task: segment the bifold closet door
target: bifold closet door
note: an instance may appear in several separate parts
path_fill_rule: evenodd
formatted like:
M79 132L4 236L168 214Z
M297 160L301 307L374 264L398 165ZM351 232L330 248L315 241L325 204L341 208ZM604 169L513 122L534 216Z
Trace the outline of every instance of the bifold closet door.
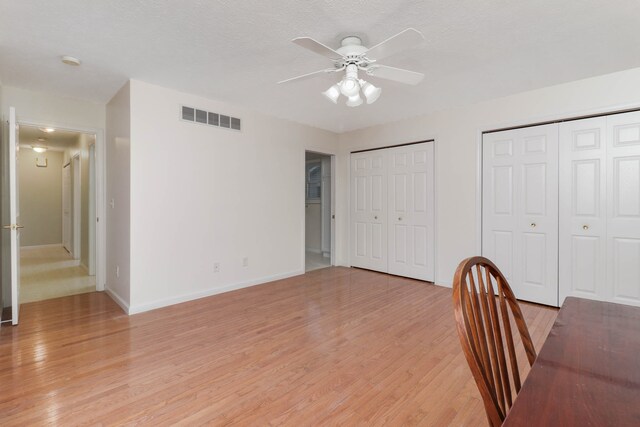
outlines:
M558 305L558 124L547 125L483 134L483 201L482 254L494 261L507 278L517 298L554 306Z
M388 269L388 273L434 282L434 173L434 143L430 142L388 149Z
M560 131L559 169L560 173L559 190L559 305L568 296L607 300L606 259L607 202L606 177L606 137L607 133L606 116L588 119L571 121L560 123Z
M385 150L378 150L351 154L351 183L350 242L351 254L350 261L352 266L386 272L388 268L387 261L387 188L386 154Z
M640 305L640 113L634 112L567 122L560 125L560 238L559 253L560 272L559 292L561 304L567 296L574 296L634 305Z
M608 287L607 300L614 302L635 305L640 305L640 111L607 116L607 230L606 234L607 246L607 279Z

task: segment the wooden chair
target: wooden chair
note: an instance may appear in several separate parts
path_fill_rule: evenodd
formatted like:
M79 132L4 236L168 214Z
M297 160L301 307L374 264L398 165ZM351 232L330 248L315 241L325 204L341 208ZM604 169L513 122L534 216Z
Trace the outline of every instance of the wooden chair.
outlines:
M516 355L509 312L514 320L524 346L529 364L532 365L536 358L536 352L517 301L504 276L490 260L482 257L471 257L462 261L456 270L453 286L453 300L459 338L466 358L483 399L490 426L501 426L521 386L521 382Z

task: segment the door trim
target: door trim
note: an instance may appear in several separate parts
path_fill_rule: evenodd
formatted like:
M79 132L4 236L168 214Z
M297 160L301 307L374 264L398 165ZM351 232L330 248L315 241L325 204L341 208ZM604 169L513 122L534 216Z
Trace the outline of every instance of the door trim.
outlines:
M72 253L72 257L77 260L81 260L81 222L82 218L81 211L81 190L81 161L79 153L72 156L71 161L72 185Z
M331 216L332 216L330 233L331 243L331 250L330 265L335 267L337 258L336 255L336 239L337 219L335 218L336 212L336 164L337 152L326 148L303 147L301 151L302 178L301 182L302 188L302 200L300 204L301 214L301 232L302 230L301 249L302 261L301 270L304 274L306 271L306 209L306 152L311 152L321 154L330 157L331 181L330 180L331 190Z

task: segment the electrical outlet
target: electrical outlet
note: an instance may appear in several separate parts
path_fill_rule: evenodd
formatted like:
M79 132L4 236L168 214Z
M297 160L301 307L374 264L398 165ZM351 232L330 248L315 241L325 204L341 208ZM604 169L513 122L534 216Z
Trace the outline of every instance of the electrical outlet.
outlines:
M243 260L243 267L248 267L249 263L249 259L248 257L244 257Z
M220 271L220 263L216 262L217 263L214 263L213 267L214 273L219 273Z

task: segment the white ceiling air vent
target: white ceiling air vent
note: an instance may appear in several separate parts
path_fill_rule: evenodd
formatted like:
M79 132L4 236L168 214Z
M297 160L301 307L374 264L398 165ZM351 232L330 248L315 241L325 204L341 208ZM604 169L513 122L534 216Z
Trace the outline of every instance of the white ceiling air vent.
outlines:
M241 119L239 118L229 116L185 106L181 106L181 114L180 116L181 120L186 121L229 129L239 131L241 130Z

